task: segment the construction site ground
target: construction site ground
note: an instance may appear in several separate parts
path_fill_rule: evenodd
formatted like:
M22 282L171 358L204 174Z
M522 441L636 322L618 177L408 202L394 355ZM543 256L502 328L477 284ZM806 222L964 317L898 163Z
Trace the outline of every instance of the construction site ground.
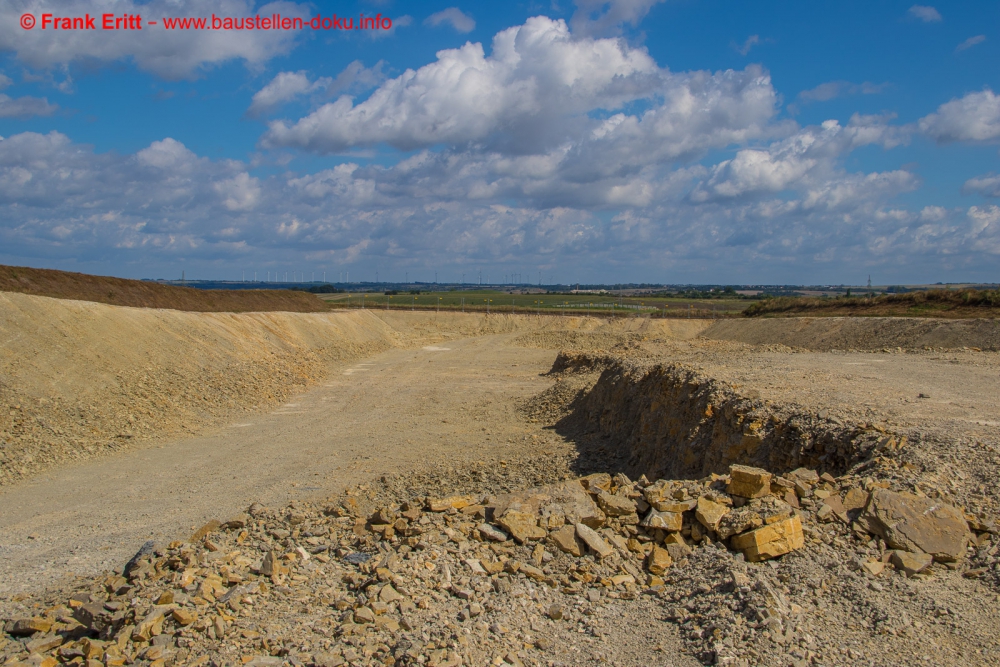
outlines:
M742 343L738 325L699 321L602 321L588 318L502 317L366 312L310 314L191 314L4 294L0 331L5 356L0 359L0 440L5 477L0 477L0 620L38 613L31 605L117 572L147 539L161 546L189 539L193 530L214 519L224 522L256 503L280 513L290 502L317 508L350 489L379 488L384 501L400 479L421 479L429 495L457 492L486 495L628 467L617 442L598 426L573 418L574 406L600 379L602 368L568 375L552 368L560 351L682 367L763 405L788 407L832 424L851 423L905 437L908 444L868 472L942 498L987 521L996 519L1000 431L1000 353L936 332L938 345L888 346L901 335L892 330L861 345L819 351L761 340L757 329ZM874 634L835 609L822 624L823 604L808 608L813 625L745 664L988 664L1000 656L1000 574L966 577L971 564L927 578L858 575L857 590L900 606L889 633ZM694 664L722 660L722 653L704 652L654 595L624 596L599 613L605 624L597 635L569 628L557 646L538 650L537 664ZM854 552L840 537L809 542L798 557L816 566L794 565L804 581L788 581L786 596L801 608L837 586L820 575L838 558L847 566ZM976 562L992 572L997 549L986 532ZM255 368L253 396L241 396L236 369ZM484 664L522 660L506 650L481 656ZM443 612L425 623L462 626ZM987 320L977 335L995 337L996 325ZM0 640L9 661L25 658ZM274 659L305 662L287 649ZM239 654L213 662L239 665ZM128 375L141 365L142 378Z

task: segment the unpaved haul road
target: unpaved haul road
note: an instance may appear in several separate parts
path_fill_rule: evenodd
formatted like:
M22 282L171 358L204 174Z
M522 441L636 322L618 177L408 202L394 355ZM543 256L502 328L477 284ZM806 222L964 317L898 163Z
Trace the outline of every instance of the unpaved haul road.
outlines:
M515 409L517 401L546 389L552 381L540 376L550 368L556 352L508 346L509 335L451 341L423 348L390 351L353 364L333 368L327 381L274 411L220 429L207 436L169 442L106 459L59 468L0 493L0 596L41 588L67 576L120 568L145 540L183 539L209 519L225 519L244 510L254 501L275 507L293 499L329 495L361 480L418 467L430 461L474 461L525 447L532 434L555 437L525 422Z

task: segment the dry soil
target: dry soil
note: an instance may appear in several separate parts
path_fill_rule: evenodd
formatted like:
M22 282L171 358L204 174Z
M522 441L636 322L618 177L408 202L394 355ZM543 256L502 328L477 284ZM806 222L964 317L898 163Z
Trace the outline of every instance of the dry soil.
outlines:
M495 317L373 312L312 315L273 314L199 315L122 308L5 294L0 301L0 338L3 342L0 407L6 485L0 491L0 618L21 610L21 596L120 567L144 540L182 540L208 519L226 519L256 502L273 507L320 500L357 484L432 476L440 486L490 482L470 469L504 470L505 483L544 481L627 465L615 451L627 447L599 427L567 419L603 375L600 365L580 374L551 372L559 350L570 346L597 358L674 364L765 407L774 406L814 415L816 429L851 423L909 438L910 444L867 472L997 518L998 358L996 352L925 350L922 335L890 324L858 331L853 322L835 322L795 337L842 341L865 340L865 345L843 344L843 348L887 349L905 338L916 349L880 352L805 351L775 344L759 330L718 330L734 323L632 320L607 323L586 318ZM969 580L957 572L916 588L891 581L886 594L901 605L911 596L905 622L889 623L894 639L884 651L867 630L853 629L852 646L872 664L891 664L892 655L944 664L984 664L998 627L987 611L997 597L996 579ZM624 607L604 641L628 644L629 626L641 618L657 625L663 664L690 664L703 629L685 649L677 630L639 600ZM920 611L919 596L934 596L963 623L939 627L936 654L909 622ZM840 536L814 540L822 558L790 562L788 575L812 579L846 558ZM761 661L811 659L810 646L830 644L835 627L798 632L788 654L768 653ZM110 437L118 445L87 453L83 435L64 436L73 420L98 431L94 443L125 428L144 437ZM641 652L620 654L625 664L648 664L657 659ZM25 458L51 450L52 456L39 468L26 468ZM976 347L953 330L943 347ZM246 373L257 383L253 400L241 400ZM196 435L179 435L172 419L197 425ZM601 661L599 646L590 646L578 662ZM819 664L849 664L853 655L845 646L837 658ZM193 408L221 396L227 400L215 410ZM812 623L823 616L824 605L807 608ZM751 339L762 346L704 337ZM126 378L130 369L144 372L138 380Z

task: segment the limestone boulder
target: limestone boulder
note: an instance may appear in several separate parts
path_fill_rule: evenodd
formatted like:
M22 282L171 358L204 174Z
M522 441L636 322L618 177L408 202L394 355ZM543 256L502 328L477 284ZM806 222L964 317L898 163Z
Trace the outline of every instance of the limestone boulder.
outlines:
M642 526L651 529L659 529L670 532L674 532L681 531L683 527L683 514L674 512L661 512L654 509L651 509L641 523Z
M607 515L613 517L625 516L636 513L637 506L635 501L622 495L617 495L603 491L597 495L597 502L601 510Z
M772 474L763 469L740 465L731 465L730 470L730 480L726 491L731 495L740 496L746 498L756 498L771 494L771 486Z
M506 530L517 542L522 544L530 540L536 540L544 538L548 535L548 531L538 525L538 516L515 510L507 510L499 520L498 522L502 528Z
M757 562L773 558L803 547L804 543L801 521L797 514L788 518L731 538L731 545L734 549L742 551L747 561Z
M698 498L696 509L696 518L706 529L714 531L718 526L723 517L729 512L729 508L720 503L717 503L705 497Z
M606 523L606 515L597 505L580 480L569 480L562 482L499 496L486 507L497 519L510 510L541 517L559 517L559 525L581 523L597 529ZM545 520L548 526L554 528L553 521Z
M857 522L869 532L881 536L891 548L930 554L936 561L953 562L964 557L970 536L964 515L958 508L938 500L880 489L874 489L864 510L858 518Z
M929 554L923 553L912 553L907 551L897 550L891 553L891 561L897 570L904 572L906 576L911 577L927 569L932 564L933 560Z

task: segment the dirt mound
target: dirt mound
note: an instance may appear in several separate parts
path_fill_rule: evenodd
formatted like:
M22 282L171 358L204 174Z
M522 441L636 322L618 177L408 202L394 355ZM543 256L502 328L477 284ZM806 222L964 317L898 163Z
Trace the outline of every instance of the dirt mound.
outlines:
M172 434L189 433L221 423L241 413L273 406L324 377L331 361L368 355L397 344L398 336L380 320L364 312L313 314L265 313L231 314L112 307L100 304L0 292L0 426L0 486L32 474L62 461L92 457Z
M550 349L582 349L593 350L624 346L633 347L645 341L680 341L693 339L712 324L712 320L696 319L664 319L636 318L603 320L592 318L568 318L583 320L591 325L573 328L567 327L556 330L534 330L522 335L516 340L517 344L527 347ZM566 318L552 318L557 320Z
M966 289L962 290L930 290L899 294L888 294L871 297L819 298L785 297L770 298L753 304L741 314L746 317L800 316L804 315L823 316L902 316L958 318L1000 317L1000 291Z
M920 318L874 317L798 317L789 318L737 319L716 321L701 332L700 337L707 339L734 341L758 345L775 344L820 351L837 350L880 350L886 348L924 349L929 348L975 348L983 350L1000 350L1000 319L969 319L955 320Z
M370 309L368 311L394 328L414 338L470 337L500 334L519 334L515 344L525 347L556 350L561 348L604 349L627 342L691 340L710 325L713 320L685 319L654 319L641 317L609 319L579 315L548 315L467 313Z
M0 265L0 292L19 293L134 307L171 309L183 311L206 312L326 312L330 309L322 300L311 294L288 290L203 290L167 285L151 282L52 270Z

